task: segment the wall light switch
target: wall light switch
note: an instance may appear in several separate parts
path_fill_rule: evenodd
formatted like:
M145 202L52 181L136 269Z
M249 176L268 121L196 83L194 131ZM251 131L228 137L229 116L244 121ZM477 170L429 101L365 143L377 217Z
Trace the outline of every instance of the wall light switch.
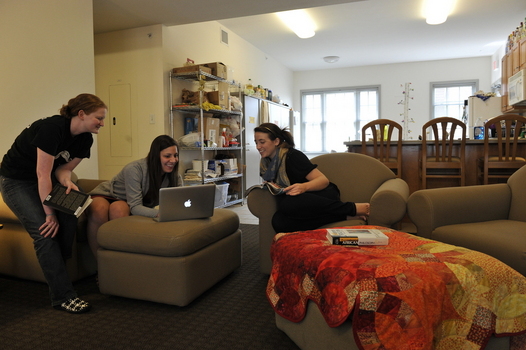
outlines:
M155 116L154 114L150 114L149 119L149 123L151 124L155 124Z

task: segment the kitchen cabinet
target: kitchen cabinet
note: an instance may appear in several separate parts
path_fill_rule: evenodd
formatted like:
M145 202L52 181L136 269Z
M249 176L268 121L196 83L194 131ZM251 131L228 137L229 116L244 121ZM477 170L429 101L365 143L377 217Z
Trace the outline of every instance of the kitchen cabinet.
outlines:
M238 137L239 145L231 144L226 147L219 143L219 135L214 134L217 138L215 144L202 142L209 138L204 134L207 127L206 118L213 118L218 120L213 123L218 125L222 117L235 117L241 125L241 111L231 110L230 103L230 92L235 89L240 97L240 85L196 68L196 71L177 73L170 71L169 81L170 101L170 129L174 138L183 137L183 130L178 130L176 137L174 127L174 118L183 118L190 116L199 123L199 128L195 136L196 141L192 146L180 144L180 170L182 174L181 164L186 164L187 170L195 170L189 166L191 160L193 165L195 159L200 166L200 177L195 176L193 180L184 179L185 185L192 185L210 183L218 184L225 182L229 184L229 191L225 201L215 207L225 207L244 202L244 189L242 183L244 164L242 133ZM227 158L232 154L236 157L238 171L234 173L225 171L228 166L221 166L221 170L209 177L204 175L208 167L208 161L223 158L228 162ZM221 102L220 109L212 109L204 106L204 95L211 91L228 95L219 98L226 103ZM199 96L196 104L184 103L180 101L183 87ZM226 83L227 89L223 88ZM218 84L223 84L222 88Z
M519 70L526 69L526 38L524 38L520 41L518 50L519 54Z
M511 50L502 58L501 65L501 97L502 95L501 104L501 111L504 113L520 113L524 112L525 107L516 107L509 105L508 94L508 79L513 75L526 68L526 37L520 41L520 42L513 46Z
M512 59L513 57L510 52L502 58L501 75L502 73L501 82L501 97L502 95L501 103L502 109L500 110L504 113L510 111L511 111L511 106L508 105L508 78L512 75L513 65Z
M518 44L514 45L512 49L510 54L509 54L511 62L511 75L516 74L520 69L520 55L521 51L520 48L520 41Z

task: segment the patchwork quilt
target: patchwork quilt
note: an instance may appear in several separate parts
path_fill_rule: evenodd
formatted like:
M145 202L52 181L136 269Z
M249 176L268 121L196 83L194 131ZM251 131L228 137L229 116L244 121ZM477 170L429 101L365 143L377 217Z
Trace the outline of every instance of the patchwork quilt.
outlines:
M374 349L436 349L440 350L463 349L483 349L492 335L500 336L521 335L513 338L511 350L526 349L525 339L526 327L526 278L510 267L486 254L381 227L371 226L356 226L352 228L377 228L389 237L389 246L352 247L332 245L327 241L325 229L279 234L275 236L271 249L273 265L267 288L267 298L277 314L288 320L298 322L304 318L308 299L314 301L330 327L337 327L351 317L355 341L360 348L365 350Z

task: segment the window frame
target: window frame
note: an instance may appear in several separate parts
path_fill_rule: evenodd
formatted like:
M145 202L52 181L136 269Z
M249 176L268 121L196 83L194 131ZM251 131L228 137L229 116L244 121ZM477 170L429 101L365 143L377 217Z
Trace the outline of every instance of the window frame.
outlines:
M437 82L430 82L430 120L432 120L439 117L443 117L443 115L437 116L435 114L435 88L444 88L465 86L472 85L472 96L477 90L478 92L479 80L477 79L468 79L464 80L447 81ZM461 110L465 100L461 100L459 105ZM462 113L457 119L461 120Z
M360 119L360 106L359 102L360 96L360 92L367 91L376 91L376 100L377 114L376 119L379 119L381 115L381 85L365 85L363 86L355 86L334 88L314 89L300 90L300 125L301 135L300 146L302 150L306 150L306 135L304 119L305 115L304 107L305 109L305 96L318 94L322 95L322 113L326 112L325 105L326 95L333 93L342 93L351 92L355 93L355 112L356 118L353 122L356 131L355 135L351 135L348 140L341 140L342 144L346 141L350 141L354 139L361 140L361 128L358 128L362 119ZM320 123L322 130L322 148L326 148L326 126L327 122L324 118ZM322 149L317 151L309 151L304 153L317 154L329 153L331 150ZM369 121L364 121L364 125Z

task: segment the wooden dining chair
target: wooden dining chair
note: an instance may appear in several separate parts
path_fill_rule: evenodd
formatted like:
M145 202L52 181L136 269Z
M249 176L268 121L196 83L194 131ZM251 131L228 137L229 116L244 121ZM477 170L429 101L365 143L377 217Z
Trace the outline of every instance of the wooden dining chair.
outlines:
M484 157L479 160L479 170L484 184L488 184L490 179L507 179L518 169L526 164L526 156L525 152L520 153L518 149L518 142L521 130L526 123L526 117L516 114L510 114L506 115L501 115L488 120L484 125ZM490 142L489 133L487 130L495 128L496 136L491 143L492 148L490 151Z
M465 154L466 132L466 125L458 119L447 117L442 117L431 120L423 125L422 134L421 171L422 189L427 188L427 179L432 178L459 178L461 187L465 185Z
M371 156L377 159L383 163L395 173L398 178L401 178L402 174L402 126L397 122L387 119L378 119L368 123L362 127L362 154ZM373 153L367 151L367 141L369 141L367 135L369 130L372 134L371 139L373 147ZM397 140L393 139L393 134L395 129L398 131Z

